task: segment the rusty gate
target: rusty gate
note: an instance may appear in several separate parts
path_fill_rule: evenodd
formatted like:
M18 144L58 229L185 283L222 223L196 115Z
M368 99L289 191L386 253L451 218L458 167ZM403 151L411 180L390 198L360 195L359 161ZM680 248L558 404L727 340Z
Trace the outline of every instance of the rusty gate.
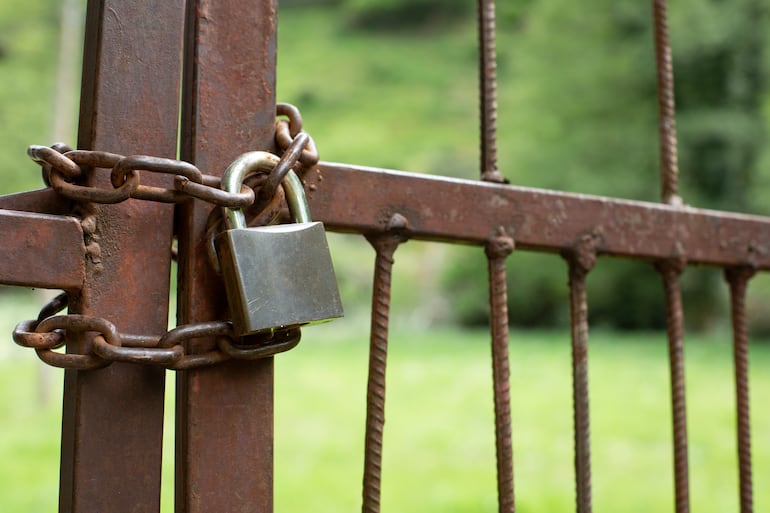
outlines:
M297 345L295 330L269 337L234 337L221 282L211 263L211 237L219 229L218 206L251 206L252 224L265 224L283 210L282 174L293 167L301 174L313 214L330 230L363 235L376 249L367 404L363 511L379 511L381 458L391 274L394 250L410 239L484 247L488 259L499 511L515 511L509 392L506 259L515 250L559 253L567 260L572 328L574 428L577 512L591 512L591 463L588 390L586 277L599 256L609 255L650 262L661 274L667 306L675 476L676 512L688 512L688 444L684 382L683 329L679 276L688 264L723 267L730 290L733 320L741 512L752 511L747 335L744 306L747 282L756 271L770 269L770 256L762 249L770 238L770 218L689 208L679 198L672 64L668 41L665 0L653 0L658 73L662 202L657 204L509 186L496 167L496 79L494 1L478 1L481 123L481 180L477 182L317 161L313 141L303 132L298 110L275 99L276 0L258 0L247 8L242 0L93 0L88 2L78 148L33 146L28 153L42 166L46 189L0 197L0 225L4 241L1 283L64 290L35 320L18 324L15 342L34 349L46 363L65 368L59 501L61 512L159 511L164 368L176 369L176 512L272 511L273 354ZM281 163L268 175L257 176L238 194L218 190L220 172L236 156L252 149L282 154ZM169 278L172 258L178 259L178 327L167 332ZM179 139L181 160L174 160ZM66 353L53 351L66 344Z

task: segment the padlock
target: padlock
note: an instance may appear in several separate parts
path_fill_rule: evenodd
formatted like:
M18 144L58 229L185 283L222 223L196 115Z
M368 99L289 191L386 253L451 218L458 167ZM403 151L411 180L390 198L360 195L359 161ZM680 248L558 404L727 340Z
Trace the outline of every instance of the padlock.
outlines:
M239 209L225 209L226 230L217 235L215 242L235 332L241 336L329 321L343 316L343 310L323 224L319 222L312 222L302 183L293 171L289 171L282 183L294 223L247 228L244 212ZM269 173L279 161L278 157L268 152L256 151L242 154L227 168L222 179L222 189L231 192L239 192L244 178L249 173L258 172Z

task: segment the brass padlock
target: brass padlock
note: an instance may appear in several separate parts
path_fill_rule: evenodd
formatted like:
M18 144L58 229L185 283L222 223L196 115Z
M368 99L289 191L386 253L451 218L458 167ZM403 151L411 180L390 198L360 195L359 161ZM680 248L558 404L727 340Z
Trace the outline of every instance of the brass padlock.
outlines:
M234 328L237 335L241 336L329 321L344 315L323 223L312 222L302 183L293 171L289 171L282 183L294 223L247 228L244 212L239 209L225 209L226 230L216 236L215 240ZM245 175L255 172L269 173L279 161L278 157L267 152L257 151L242 154L227 168L222 179L222 189L231 192L239 192Z

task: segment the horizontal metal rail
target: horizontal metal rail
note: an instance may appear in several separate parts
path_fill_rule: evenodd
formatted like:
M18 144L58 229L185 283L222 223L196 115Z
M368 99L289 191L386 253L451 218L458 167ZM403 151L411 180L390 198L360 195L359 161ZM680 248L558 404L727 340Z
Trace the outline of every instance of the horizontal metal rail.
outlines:
M759 270L770 269L770 218L694 208L450 178L334 163L322 162L315 170L304 176L313 218L324 222L329 230L345 232L368 233L386 230L394 213L404 217L408 238L478 245L485 245L500 226L515 239L517 248L551 252L562 252L573 249L586 236L595 237L597 253L652 261L684 258L688 263L726 267L749 266Z
M45 214L60 215L69 215L72 211L72 206L71 201L58 194L57 192L50 188L0 196L0 209L15 211L34 212Z
M11 285L57 289L73 291L81 289L85 279L85 248L82 228L78 219L71 217L5 210L0 210L0 232L3 236L0 246L0 283Z

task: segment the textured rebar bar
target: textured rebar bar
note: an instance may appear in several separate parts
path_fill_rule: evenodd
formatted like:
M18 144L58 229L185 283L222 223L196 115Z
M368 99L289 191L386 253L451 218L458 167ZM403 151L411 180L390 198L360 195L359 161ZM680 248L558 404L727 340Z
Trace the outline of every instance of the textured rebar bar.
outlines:
M754 273L754 269L747 267L725 269L725 275L730 287L734 350L734 366L736 386L737 428L737 439L739 470L739 485L740 509L741 513L753 513L751 447L748 366L748 332L745 306L747 283Z
M572 353L573 389L573 413L575 456L574 460L576 484L576 512L581 513L590 513L592 509L591 474L590 425L588 376L588 314L586 284L586 277L595 264L595 252L591 244L579 244L574 253L566 255L569 265L569 277Z
M496 95L497 83L496 45L495 38L495 0L478 0L479 72L481 150L481 180L499 183L507 182L498 171L497 164L497 99Z
M667 0L653 0L653 10L657 71L657 80L659 115L659 136L662 190L662 196L665 203L678 205L682 203L681 199L678 194L678 171L677 137L675 119L675 104L673 66L668 32L667 9Z
M385 400L387 351L392 269L395 249L405 239L397 234L387 233L366 238L376 250L373 290L368 381L367 388L367 403L362 512L367 513L376 513L380 511L380 493Z
M511 513L515 512L514 490L510 390L509 349L506 269L505 264L506 258L514 250L514 239L501 233L489 241L485 249L488 261L489 281L489 297L491 312L490 326L492 342L492 358L495 424L498 498L498 513Z
M662 275L666 300L672 407L675 485L675 504L677 513L689 513L689 483L685 385L684 370L683 319L679 278L685 267L685 261L675 259L659 263L655 266ZM678 194L678 166L673 67L668 30L667 9L667 0L652 0L654 25L659 115L659 134L662 200L669 205L681 205L682 201Z
M685 262L681 260L669 260L656 265L657 270L661 273L665 292L671 388L675 485L675 513L689 513L689 482L685 382L684 362L683 323L683 318L679 278L685 267Z

